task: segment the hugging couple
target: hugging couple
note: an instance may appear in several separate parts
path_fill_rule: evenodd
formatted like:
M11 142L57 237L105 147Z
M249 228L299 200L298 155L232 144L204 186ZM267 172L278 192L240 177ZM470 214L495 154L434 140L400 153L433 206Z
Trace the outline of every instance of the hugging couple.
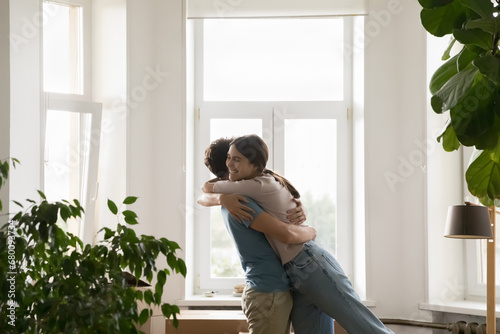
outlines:
M316 231L313 227L302 225L306 219L304 210L299 200L300 195L290 182L280 175L266 168L269 152L266 143L257 135L247 135L233 139L222 138L212 142L205 152L205 164L216 177L202 185L203 194L198 198L198 203L204 206L221 205L223 219L227 229L234 241L245 273L246 283L242 298L242 307L248 322L250 334L290 334L290 321L296 334L334 334L333 318L350 334L392 333L361 301L339 264L333 256L314 242Z

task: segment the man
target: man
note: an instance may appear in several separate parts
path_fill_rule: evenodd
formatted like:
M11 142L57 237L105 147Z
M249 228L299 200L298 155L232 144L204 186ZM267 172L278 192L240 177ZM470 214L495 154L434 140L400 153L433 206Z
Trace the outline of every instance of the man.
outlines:
M222 214L227 228L236 245L246 277L247 284L242 297L242 308L248 320L250 333L257 334L272 334L289 333L289 319L292 306L292 298L290 292L290 283L279 258L269 244L264 233L287 244L302 243L316 238L316 230L311 227L284 223L267 213L251 199L237 195L212 194L204 193L198 199L199 204L206 206L222 205ZM225 162L231 139L220 139L213 142L205 151L205 163L212 173L221 179L226 178L228 171ZM305 216L300 205L290 213L289 220L299 223L305 221Z

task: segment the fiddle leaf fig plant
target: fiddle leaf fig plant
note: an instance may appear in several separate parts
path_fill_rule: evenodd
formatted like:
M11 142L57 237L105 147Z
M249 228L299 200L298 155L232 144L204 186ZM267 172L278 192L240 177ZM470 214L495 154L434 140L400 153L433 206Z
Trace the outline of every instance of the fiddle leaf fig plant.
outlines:
M433 111L439 114L449 112L449 120L438 139L446 151L455 151L462 145L476 148L465 175L469 191L480 200L482 204L489 206L500 203L500 32L500 0L418 0L422 8L420 15L422 25L431 34L439 37L450 36L450 42L442 57L443 63L434 73L428 86L432 96L430 101ZM455 55L451 55L452 49L458 49Z
M172 317L176 327L179 307L161 301L167 276L176 273L186 276L185 262L175 254L180 245L167 239L144 235L138 236L134 230L128 226L138 224L138 216L132 210L121 210L121 206L133 204L138 197L127 197L120 206L108 199L108 207L117 219L116 229L104 228L98 233L103 238L94 245L85 244L76 236L67 231L67 226L84 215L84 209L77 200L49 202L43 192L39 191L41 201L27 200L30 206L13 215L9 222L0 228L0 314L0 333L84 333L143 333L138 329L153 313L153 307L158 307L166 318ZM138 289L141 278L154 285L144 289ZM160 268L157 261L159 257L164 259L168 268ZM139 301L143 303L142 309L137 307Z

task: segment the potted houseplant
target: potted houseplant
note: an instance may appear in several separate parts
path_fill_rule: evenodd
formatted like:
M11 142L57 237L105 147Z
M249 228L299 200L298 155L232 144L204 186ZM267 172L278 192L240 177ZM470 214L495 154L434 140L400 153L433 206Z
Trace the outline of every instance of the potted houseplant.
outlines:
M168 275L172 272L187 275L184 261L175 254L179 247L177 243L164 238L143 235L139 236L128 226L138 224L138 217L132 210L122 209L109 199L108 207L118 220L116 229L105 228L100 231L101 240L94 245L85 244L76 236L66 232L64 227L83 214L83 209L77 200L50 203L40 190L41 201L27 200L29 207L21 207L21 211L11 217L8 223L0 228L0 312L2 316L0 322L0 333L141 333L138 327L146 322L153 312L152 307L159 307L166 318L173 317L176 326L179 307L161 301L164 286ZM0 187L8 176L8 162L4 161L0 163ZM151 284L156 277L156 284L150 289L135 289L141 277ZM169 269L161 269L157 267L158 256L165 256ZM127 197L121 205L132 205L137 197ZM130 275L125 275L125 271L131 272L135 282L130 286ZM137 301L145 302L146 308L138 309Z
M437 113L449 112L449 119L443 132L438 138L446 151L457 150L461 145L475 147L465 176L469 191L487 206L499 204L500 194L500 59L499 45L500 21L498 0L494 3L489 0L418 0L422 7L421 16L422 25L431 34L440 37L450 35L450 42L442 57L444 64L437 69L431 78L429 88L432 95L431 102L432 109ZM452 56L449 51L458 47L459 51Z

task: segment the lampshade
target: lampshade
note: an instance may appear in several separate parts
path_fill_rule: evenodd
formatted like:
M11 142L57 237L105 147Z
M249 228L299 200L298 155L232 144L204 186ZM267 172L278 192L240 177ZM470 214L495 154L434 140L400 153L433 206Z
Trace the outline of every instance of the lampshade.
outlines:
M489 215L488 208L484 206L474 205L456 205L449 207L444 236L452 238L469 238L474 239L491 238L493 237Z

